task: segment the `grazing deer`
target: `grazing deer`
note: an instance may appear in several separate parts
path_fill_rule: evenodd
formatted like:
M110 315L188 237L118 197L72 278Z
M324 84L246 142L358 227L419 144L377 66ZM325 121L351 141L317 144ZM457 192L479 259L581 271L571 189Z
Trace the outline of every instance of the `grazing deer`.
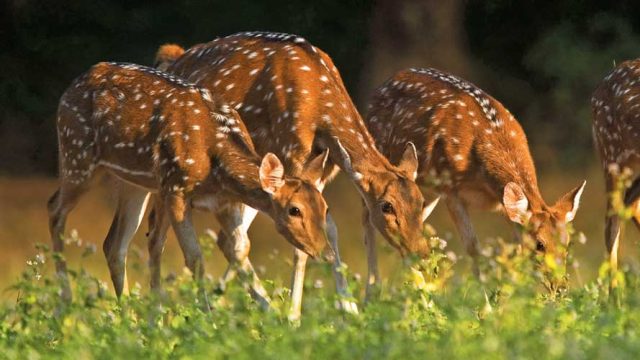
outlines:
M48 202L51 234L55 252L63 252L63 235L66 218L97 172L105 171L118 179L120 190L117 214L103 246L117 295L121 294L126 285L125 267L127 247L142 218L149 193L156 193L157 207L164 210L155 216L173 227L185 257L186 264L198 280L203 274L202 254L191 222L191 201L216 197L231 202L243 202L254 208L265 212L274 219L281 234L298 249L311 256L318 256L326 245L325 226L326 203L314 184L324 171L327 153L311 161L300 178L286 176L279 158L270 152L261 158L256 153L247 131L236 111L212 99L211 92L155 69L131 64L99 63L74 81L61 98L58 110L57 124L59 148L59 170L61 185ZM63 295L70 300L65 262L61 258L56 265L57 272L64 282Z
M537 250L549 252L564 260L563 246L557 246L557 241L568 241L565 225L574 219L585 184L580 185L562 197L552 206L547 205L543 199L538 188L535 169L529 150L526 137L518 122L502 104L468 81L432 68L403 70L395 74L376 91L369 106L369 112L365 121L375 140L379 150L393 161L401 155L403 144L409 141L416 144L420 166L418 184L424 184L429 176L433 175L449 181L442 181L437 190L445 194L447 207L461 237L467 252L475 259L478 253L478 241L467 211L467 206L482 207L500 206L510 221L525 225L536 242ZM474 271L478 271L474 260Z
M250 132L258 153L272 152L282 157L287 174L296 175L303 173L304 164L323 149L330 149L330 165L317 185L320 191L336 172L335 165L345 171L356 186L364 202L365 241L368 247L373 246L375 228L402 254L417 254L425 257L430 251L422 232L422 224L437 202L427 204L414 180L417 173L417 159L415 147L408 142L403 145L403 154L393 166L376 148L373 141L346 90L339 74L328 55L302 38L294 35L260 32L247 32L216 39L208 43L195 45L174 61L160 49L157 66L217 93L240 113ZM300 312L303 280L307 255L297 250L294 254L294 269L290 318L299 318ZM328 237L335 254L334 273L339 294L345 298L350 296L342 273L335 223L329 213L327 219ZM231 229L223 227L219 236L222 241L234 243L246 238L246 230L253 219L243 216L237 216L248 220ZM370 274L368 284L372 285L379 279L375 257L369 257ZM341 305L347 310L357 311L355 304L342 300ZM237 209L241 214L247 210Z
M630 170L634 177L631 187L625 191L623 202L625 206L631 206L633 210L633 221L640 229L640 179L638 175L640 168L640 127L637 123L640 116L640 97L640 60L624 61L602 80L594 92L591 101L593 116L593 133L595 144L600 156L605 177L606 189L608 194L616 190L616 185L624 169ZM621 232L621 226L620 219L610 198L607 202L607 213L605 217L605 238L606 246L610 256L610 262L612 270L617 270L618 262L618 251Z

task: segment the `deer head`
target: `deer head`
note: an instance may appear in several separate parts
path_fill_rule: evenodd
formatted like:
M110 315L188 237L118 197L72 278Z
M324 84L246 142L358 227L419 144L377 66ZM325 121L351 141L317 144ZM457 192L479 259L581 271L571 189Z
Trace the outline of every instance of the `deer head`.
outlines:
M570 239L567 230L567 226L575 217L586 182L585 180L581 185L575 188L563 196L552 206L531 207L530 202L522 188L514 182L509 183L504 187L503 203L505 211L510 220L521 225L525 225L528 233L535 241L536 251L545 254L552 254L557 260L564 264Z
M296 178L284 176L284 168L280 160L274 154L269 153L263 157L259 171L261 187L271 197L271 214L276 224L277 229L289 242L314 258L320 256L327 243L325 231L326 222L327 206L322 195L315 185L322 176L328 155L328 150L326 150L308 163L303 173L303 178Z
M352 167L350 158L346 150L338 140L337 142L345 162L344 169L353 179L358 182L363 193L363 198L368 209L370 220L387 241L403 255L414 254L424 258L428 255L430 250L428 242L423 233L423 223L433 210L439 199L427 204L415 180L417 176L418 160L415 147L412 143L408 143L402 157L396 167L392 167L392 171L385 171L377 172L374 168L367 171L358 171Z

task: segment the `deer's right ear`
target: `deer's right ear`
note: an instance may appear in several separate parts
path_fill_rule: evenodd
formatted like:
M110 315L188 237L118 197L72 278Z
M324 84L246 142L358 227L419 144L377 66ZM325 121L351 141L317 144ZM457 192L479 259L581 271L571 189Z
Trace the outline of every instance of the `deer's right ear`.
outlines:
M306 165L304 173L304 178L314 184L319 191L324 187L323 178L322 179L327 162L329 153L329 149L327 148L320 154L314 158Z
M278 192L278 191L284 184L284 169L282 164L278 157L272 153L267 153L262 160L259 171L259 176L262 189L266 192L272 195Z
M417 151L415 146L412 142L408 142L406 146L402 157L398 165L398 167L401 171L405 173L407 177L413 181L417 178L418 162Z
M530 214L528 211L528 200L521 187L514 182L510 182L504 187L503 203L506 213L511 221L524 225L529 220Z

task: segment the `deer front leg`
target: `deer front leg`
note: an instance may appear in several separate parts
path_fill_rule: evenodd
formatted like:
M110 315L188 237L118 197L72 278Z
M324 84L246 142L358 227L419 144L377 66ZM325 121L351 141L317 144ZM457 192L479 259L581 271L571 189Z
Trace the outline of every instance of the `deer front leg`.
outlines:
M103 248L116 294L118 298L123 294L128 295L128 285L126 271L126 258L129 245L143 218L149 197L149 192L143 189L122 182L118 183L118 202L115 215L107 236L104 241Z
M366 248L366 252L368 268L367 282L365 296L365 303L379 296L380 284L380 277L378 267L376 243L375 242L375 228L369 218L369 212L367 207L363 204L363 212L362 221L364 232L364 243Z
M304 279L308 255L301 250L294 248L294 262L293 260L294 271L292 279L291 292L291 305L288 317L290 321L297 321L300 319L301 313L302 296L304 283Z
M249 227L257 214L257 210L242 204L234 204L225 207L216 213L218 220L222 227L218 235L217 244L230 264L225 272L222 280L221 287L224 288L226 283L234 278L235 274L239 271L244 282L248 281L251 295L265 309L269 308L270 304L270 300L268 295L254 269L248 257L250 249L250 240L247 233Z
M348 287L348 284L344 272L339 252L337 226L330 213L328 213L326 220L327 224L326 227L326 231L329 243L334 253L334 257L332 267L334 276L336 283L336 287L339 298L340 308L349 313L358 314L358 309L357 304L351 300L353 297Z
M466 207L462 201L458 198L456 194L447 194L446 201L447 207L462 240L467 253L470 255L473 261L473 272L478 278L480 275L477 258L479 253L478 246L478 241Z

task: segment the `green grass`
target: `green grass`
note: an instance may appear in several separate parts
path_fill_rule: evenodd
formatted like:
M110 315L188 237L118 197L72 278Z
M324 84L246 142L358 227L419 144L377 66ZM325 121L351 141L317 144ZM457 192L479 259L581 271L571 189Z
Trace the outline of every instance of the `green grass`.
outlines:
M166 294L160 300L135 286L130 296L117 301L106 284L81 269L71 272L75 289L73 304L63 305L58 297L58 282L46 271L53 260L46 246L40 246L38 255L29 262L21 278L8 291L16 295L16 301L0 307L0 357L7 358L190 358L237 358L241 359L338 358L376 359L385 358L419 359L430 358L635 358L640 351L640 275L627 269L619 275L625 277L616 302L609 297L609 275L605 262L596 281L561 293L550 293L541 286L542 273L538 264L540 260L525 247L521 254L513 244L495 242L487 251L481 265L486 278L482 284L468 273L455 275L453 261L438 248L429 259L405 263L382 288L380 297L364 306L360 315L344 314L335 308L335 298L328 264L316 264L314 270L322 275L322 282L307 280L302 322L294 325L286 317L288 290L280 284L265 282L273 297L273 310L262 311L236 282L222 294L216 291L217 281L206 278L202 284L208 294L212 309L205 310L196 284L187 271L165 283ZM350 275L352 289L357 295L362 293L363 281ZM102 261L89 248L85 255L86 261Z

